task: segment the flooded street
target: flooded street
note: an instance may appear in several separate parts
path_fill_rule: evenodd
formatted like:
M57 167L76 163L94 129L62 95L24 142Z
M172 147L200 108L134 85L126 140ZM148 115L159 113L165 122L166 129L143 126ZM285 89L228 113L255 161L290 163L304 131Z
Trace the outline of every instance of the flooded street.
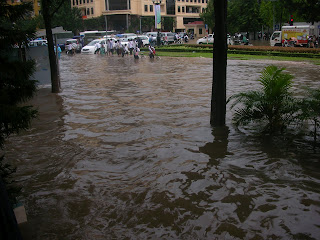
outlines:
M17 166L17 180L22 189L21 201L25 206L28 217L27 235L32 239L47 240L75 239L79 240L116 239L320 239L320 152L313 150L311 146L302 142L293 144L258 138L237 130L231 123L232 114L227 105L227 128L213 129L209 125L212 75L212 59L200 58L174 58L164 57L152 61L146 57L134 62L133 57L109 57L96 55L86 56L78 54L72 57L63 54L60 61L61 83L63 90L58 96L50 95L48 89L41 89L34 105L39 107L40 116L33 124L31 129L21 136L9 138L5 150L7 159ZM227 96L243 91L255 89L259 86L256 80L264 67L273 63L284 67L295 76L294 90L297 95L301 94L301 86L320 87L320 66L291 62L246 61L230 60L228 64Z

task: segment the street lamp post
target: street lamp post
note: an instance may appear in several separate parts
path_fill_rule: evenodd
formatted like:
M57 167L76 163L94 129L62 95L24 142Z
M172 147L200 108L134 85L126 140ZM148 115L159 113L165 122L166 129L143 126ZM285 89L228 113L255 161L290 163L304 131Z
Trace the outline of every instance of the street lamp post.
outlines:
M156 20L155 24L157 29L158 29L157 38L157 46L160 46L160 37L161 21L160 10L159 5L161 4L161 0L152 0L153 4L156 5L155 10L155 22ZM160 27L160 28L158 27L159 25Z

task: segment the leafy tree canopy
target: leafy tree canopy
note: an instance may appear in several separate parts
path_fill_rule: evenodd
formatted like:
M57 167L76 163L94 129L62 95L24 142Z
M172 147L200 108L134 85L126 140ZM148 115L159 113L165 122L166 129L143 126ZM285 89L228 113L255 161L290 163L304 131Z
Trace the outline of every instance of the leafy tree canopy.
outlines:
M293 11L294 9L297 13L298 17L300 17L306 21L307 22L313 23L319 21L320 21L320 2L319 0L290 0L290 2L292 1Z
M31 120L36 115L36 111L30 106L21 106L21 104L32 97L36 90L36 81L30 79L34 71L34 61L23 61L21 45L27 45L28 39L33 37L35 32L35 27L27 20L31 17L32 5L28 3L24 3L19 5L11 6L2 1L0 3L0 48L0 109L0 147L3 146L5 138L11 134L17 133L22 129L28 128Z
M58 10L53 16L52 21L52 25L53 27L62 26L64 30L72 31L75 35L76 34L83 28L81 12L79 8L71 8L71 6L70 1L64 1L60 8Z
M294 22L309 22L311 23L320 21L320 0L280 0L276 1L264 0L228 0L228 13L227 17L228 31L232 33L236 32L259 31L262 27L273 28L273 18L277 24L278 23L282 24L288 22L291 15L294 17ZM205 22L212 30L214 27L214 7L213 0L209 0L206 11L200 15Z
M207 7L203 13L201 14L200 15L200 16L208 26L210 29L214 29L214 24L215 26L214 19L215 19L214 14L214 0L209 0L207 6Z

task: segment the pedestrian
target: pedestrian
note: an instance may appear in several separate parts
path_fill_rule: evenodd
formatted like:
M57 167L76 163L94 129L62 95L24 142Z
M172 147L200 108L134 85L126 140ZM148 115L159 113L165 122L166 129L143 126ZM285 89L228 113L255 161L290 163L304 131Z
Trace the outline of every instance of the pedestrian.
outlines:
M112 39L109 39L108 42L108 48L107 46L109 54L109 55L113 55L114 48L114 44Z
M100 53L100 49L101 45L98 40L95 44L95 52L93 53L98 54Z
M67 49L66 54L70 54L73 55L73 48L71 43L67 45Z
M143 42L141 38L138 38L137 40L138 48L144 47L143 46ZM153 41L150 41L150 45L151 43ZM152 40L152 35L151 38Z
M62 51L60 46L58 44L57 51L58 59L60 59L61 53Z
M176 33L174 39L175 43L178 43L179 41L179 35L180 34Z
M124 44L122 47L122 57L124 57L124 55L128 55L128 49L127 44Z
M149 56L152 60L154 58L156 51L155 53L155 48L153 46L149 45Z
M116 40L115 47L116 51L118 56L120 56L121 52L121 44L119 39L117 42Z
M105 54L105 44L103 42L102 40L100 50L100 54L103 55Z
M188 35L186 34L185 33L184 39L185 43L187 43L189 39Z
M130 38L128 42L128 46L130 53L130 55L132 55L134 48L134 41L131 39Z
M134 50L134 59L139 59L139 55L140 49L136 46Z

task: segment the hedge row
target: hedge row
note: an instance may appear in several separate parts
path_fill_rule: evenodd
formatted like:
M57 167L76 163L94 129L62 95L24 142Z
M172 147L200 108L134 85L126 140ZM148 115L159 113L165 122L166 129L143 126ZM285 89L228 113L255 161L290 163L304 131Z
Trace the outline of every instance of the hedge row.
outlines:
M316 53L320 54L320 48L314 48L294 47L278 47L264 46L260 46L240 45L228 45L228 49L231 50L236 50L255 51L269 51L284 52L288 52L307 53ZM208 48L212 49L213 48L213 44L203 45L191 44L187 46L199 48Z
M237 54L259 55L276 56L297 57L316 58L320 58L320 49L309 48L289 47L281 47L259 46L254 46L232 45L228 45L228 53ZM177 45L165 46L157 47L157 51L170 52L205 52L209 53L213 51L213 45L199 45Z

